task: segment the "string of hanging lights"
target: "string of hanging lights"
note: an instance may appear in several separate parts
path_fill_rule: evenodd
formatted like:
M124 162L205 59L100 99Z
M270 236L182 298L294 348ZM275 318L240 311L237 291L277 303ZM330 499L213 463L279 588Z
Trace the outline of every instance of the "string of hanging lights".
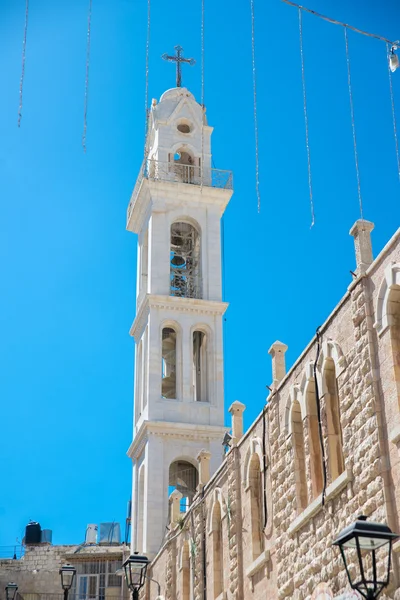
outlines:
M281 0L288 5L297 8L299 13L300 43L303 95L305 125L306 129L306 140L308 164L309 184L310 198L312 213L312 226L314 222L314 214L312 190L311 177L311 168L309 142L307 106L305 85L304 62L302 36L302 12L305 12L331 23L343 27L344 31L347 69L347 74L353 141L356 174L360 216L363 220L363 206L361 190L360 174L357 145L354 110L348 36L348 29L360 34L386 43L389 74L389 83L396 154L398 175L400 181L400 159L394 99L392 80L392 74L399 68L400 64L399 58L396 52L400 47L400 41L392 41L382 36L359 29L348 24L326 16L313 10L289 0Z
M251 26L252 58L253 91L253 103L255 146L255 155L256 177L256 186L257 204L258 212L260 212L260 206L261 204L259 186L259 138L258 125L257 102L257 80L256 65L255 42L255 15L254 0L250 0L251 18Z
M145 63L145 101L144 99L145 107L145 124L144 155L144 159L146 158L147 148L148 119L149 119L148 97L149 81L149 58L150 44L151 22L151 0L147 0L147 25L146 40Z
M289 0L281 0L286 4L313 15L330 23L341 26L347 30L351 30L362 35L376 39L384 42L390 46L390 52L388 57L390 70L393 72L400 66L399 57L395 52L400 48L400 40L392 41L380 35L368 32L360 29L348 24L324 15L306 7L298 4Z
M201 0L201 104L203 112L202 115L201 145L201 194L203 190L204 172L204 131L205 109L205 79L204 75L205 67L205 43L204 39L205 17L205 0Z
M19 93L19 98L18 121L18 127L20 127L22 117L23 97L23 89L25 74L26 51L27 37L28 24L29 10L29 0L26 0L25 11L25 19L23 40L22 53L22 60L21 73Z
M89 80L90 54L91 30L92 4L92 0L89 0L88 16L87 37L86 57L85 80L84 108L84 119L82 139L82 146L85 153L86 151L86 145L87 123L88 102Z
M348 86L350 106L351 119L353 139L353 143L356 173L358 196L360 212L360 218L363 219L363 207L361 191L360 176L357 143L355 123L354 110L354 106L352 88L351 71L347 27L344 27L345 46L346 54L347 69L348 79Z
M399 147L397 131L397 125L395 108L393 88L392 77L392 73L397 69L391 63L391 59L393 55L389 44L386 44L387 52L388 64L388 68L389 84L391 104L394 135L396 154L399 181L400 179L400 162ZM397 59L397 65L398 63L398 59L397 55L394 55L395 59Z
M371 33L360 29L340 21L324 15L306 7L298 4L289 0L281 0L285 3L289 5L297 8L303 11L311 14L333 24L339 25L348 29L350 29L357 33L380 40L390 44L394 51L397 49L397 46L400 42L393 42L386 38L377 34Z
M305 75L304 63L303 40L302 13L300 8L298 12L299 20L299 31L300 47L301 69L302 80L303 98L303 106L305 126L305 135L307 156L308 176L309 194L310 198L311 216L311 227L313 227L315 220L312 183L311 160L309 140L309 125L308 120L307 99Z

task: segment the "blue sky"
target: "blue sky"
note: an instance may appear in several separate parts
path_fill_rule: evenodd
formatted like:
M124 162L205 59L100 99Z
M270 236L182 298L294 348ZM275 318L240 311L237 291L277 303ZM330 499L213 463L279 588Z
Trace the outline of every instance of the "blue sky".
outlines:
M136 238L125 230L125 212L143 155L146 0L93 0L92 43L86 155L81 148L85 71L87 2L31 0L30 7L22 126L16 128L25 0L0 1L0 200L0 259L2 267L0 303L0 423L1 494L0 499L0 546L13 544L29 519L39 520L43 527L53 529L54 543L82 542L87 522L124 521L131 488L130 462L125 454L132 437L133 379L133 342L128 334L135 312ZM353 240L347 233L359 215L349 105L343 29L304 14L304 46L316 223L311 230L303 113L297 11L277 0L255 0L259 122L261 214L256 213L250 14L248 0L206 2L205 100L210 124L214 126L213 157L216 168L234 170L235 192L225 217L225 297L230 303L225 326L226 408L236 398L246 404L246 427L262 409L272 373L268 348L277 338L290 346L286 357L290 366L345 292L355 266ZM364 217L376 223L372 241L376 256L399 225L399 193L385 48L383 43L349 32ZM174 68L159 58L179 43L199 64L184 70L184 84L200 99L200 0L181 4L152 0L149 95L157 98L174 84ZM390 0L310 0L309 7L392 39L400 38L400 5ZM400 121L400 74L392 77Z

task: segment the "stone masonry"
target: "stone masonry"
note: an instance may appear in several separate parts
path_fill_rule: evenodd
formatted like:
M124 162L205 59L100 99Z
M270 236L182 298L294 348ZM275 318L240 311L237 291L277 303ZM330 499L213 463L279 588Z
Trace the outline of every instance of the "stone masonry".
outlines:
M222 465L208 482L203 482L188 512L181 515L178 523L170 523L170 533L151 565L152 577L160 582L162 597L183 600L230 600L353 598L339 552L332 544L338 532L362 513L372 520L387 524L395 531L399 531L400 489L400 413L400 228L373 262L370 237L374 224L359 220L350 231L355 240L356 264L355 276L344 296L287 374L284 365L285 345L277 341L271 348L274 380L265 408L243 437L237 437L243 412L232 411L235 433ZM393 548L391 583L381 598L400 599L399 542ZM319 442L315 379L319 390L323 447ZM190 568L182 569L182 553L191 539ZM155 587L149 586L146 599L155 599ZM322 449L327 472L324 478Z

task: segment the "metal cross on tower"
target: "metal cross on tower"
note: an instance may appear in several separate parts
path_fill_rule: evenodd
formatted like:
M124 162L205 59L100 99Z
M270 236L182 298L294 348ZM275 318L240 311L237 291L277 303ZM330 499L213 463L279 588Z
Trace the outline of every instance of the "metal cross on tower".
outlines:
M181 83L182 79L181 74L181 67L182 63L186 63L192 66L196 63L195 59L191 58L184 58L182 55L184 49L178 45L174 47L177 55L173 56L167 55L166 53L162 55L162 59L167 61L176 63L176 86L181 88Z

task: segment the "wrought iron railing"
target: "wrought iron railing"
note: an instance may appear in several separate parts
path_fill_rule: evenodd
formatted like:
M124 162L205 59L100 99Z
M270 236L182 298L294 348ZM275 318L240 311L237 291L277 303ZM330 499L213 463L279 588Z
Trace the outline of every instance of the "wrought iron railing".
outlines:
M161 181L185 183L192 185L209 187L223 189L233 189L233 176L231 171L222 170L207 168L203 168L193 165L187 165L174 162L162 162L151 159L147 159L143 162L127 211L127 219L129 220L132 209L137 197L143 179L148 179L154 181Z
M109 587L108 590L98 594L90 594L89 592L81 594L77 592L69 591L68 600L121 600L125 597L122 588L115 592L115 594L109 594ZM62 593L57 594L55 593L29 592L18 592L17 596L17 600L64 600L64 594Z

